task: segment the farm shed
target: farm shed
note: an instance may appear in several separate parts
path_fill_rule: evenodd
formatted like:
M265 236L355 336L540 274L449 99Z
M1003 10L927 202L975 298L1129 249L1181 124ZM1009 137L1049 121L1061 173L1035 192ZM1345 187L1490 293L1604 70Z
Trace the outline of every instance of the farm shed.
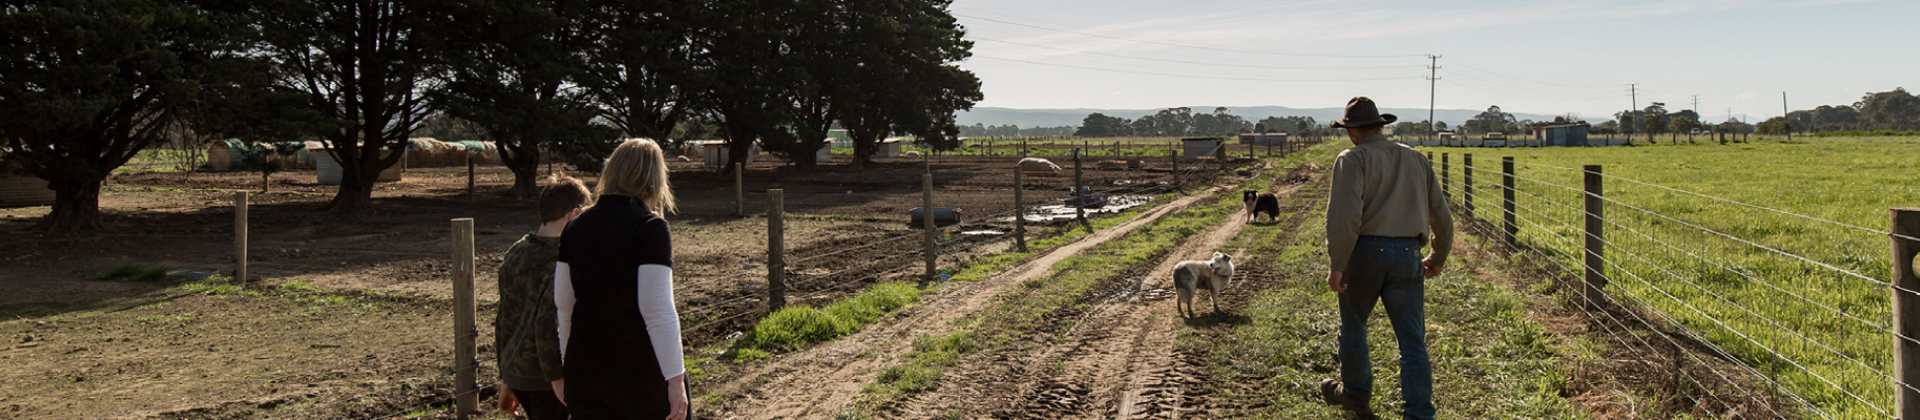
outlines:
M342 180L344 170L328 149L310 150L315 158L315 166L316 182L323 185L339 185ZM382 182L398 181L402 179L402 175L406 167L407 159L403 157L399 162L383 171L379 174L377 181ZM390 156L393 150L388 150L381 154L383 158ZM403 149L401 153L408 153Z
M1204 156L1209 157L1215 156L1215 150L1220 147L1224 147L1224 139L1217 137L1205 137L1201 138L1186 138L1182 139L1182 160L1194 160Z
M32 176L18 175L6 170L0 170L0 207L24 207L48 205L53 204L56 198L54 190L49 189L48 181Z
M871 157L878 158L896 158L902 156L902 147L904 143L908 138L902 137L890 137L879 141L875 146L874 151Z
M725 140L696 140L689 142L698 146L702 152L707 166L718 167L725 165L730 152ZM760 149L757 142L750 146L748 155L741 161L746 164L751 164L754 156L758 154Z
M829 129L827 135L832 149L850 149L853 147L851 137L847 129Z
M1534 129L1534 139L1540 141L1541 146L1585 146L1589 143L1587 137L1589 126L1583 123L1573 124L1552 124L1539 126Z

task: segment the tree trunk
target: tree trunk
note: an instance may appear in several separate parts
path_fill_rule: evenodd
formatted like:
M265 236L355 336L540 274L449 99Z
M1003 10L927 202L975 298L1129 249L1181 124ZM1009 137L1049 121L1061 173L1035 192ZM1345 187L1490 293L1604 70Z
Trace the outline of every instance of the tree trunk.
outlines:
M538 184L539 168L541 156L537 143L530 141L513 142L497 141L496 145L500 153L501 161L514 175L514 183L510 193L517 199L530 199L538 196L539 192Z
M55 201L50 212L35 228L54 235L96 230L102 227L101 218L98 204L99 192L102 182L99 178L82 181L54 181L49 183L49 188L55 190Z
M856 138L853 141L854 148L853 153L853 161L855 169L863 169L871 161L870 157L873 152L874 144L871 140L863 140Z
M538 162L529 160L530 163L521 166L525 167L512 167L508 168L514 173L514 184L511 191L515 199L530 199L538 196L540 192L537 182L538 176Z
M372 182L353 182L353 176L343 174L342 182L335 197L327 206L330 212L337 216L348 217L360 215L371 210L372 206L371 196L372 190L371 186Z

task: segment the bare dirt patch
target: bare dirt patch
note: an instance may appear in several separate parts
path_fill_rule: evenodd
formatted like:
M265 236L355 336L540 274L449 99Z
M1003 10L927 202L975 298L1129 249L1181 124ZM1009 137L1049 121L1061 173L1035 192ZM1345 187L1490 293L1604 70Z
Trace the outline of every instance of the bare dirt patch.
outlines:
M374 214L351 220L335 219L320 210L335 188L314 184L312 172L288 171L272 176L272 192L260 194L257 173L127 173L115 175L101 199L109 230L61 239L23 232L0 237L0 249L19 250L0 258L0 285L17 292L0 295L1 353L0 418L85 418L143 408L131 417L198 418L362 418L446 399L450 385L451 320L448 252L449 218L476 218L477 287L482 306L479 342L490 348L494 271L506 248L534 226L532 203L505 197L512 176L501 167L481 167L476 174L477 192L469 201L465 168L409 169L404 180L377 186ZM683 211L673 217L683 318L690 323L737 317L687 334L692 349L738 332L764 311L765 263L765 190L786 189L790 299L799 304L832 301L873 282L904 280L919 275L918 237L906 223L905 209L921 206L919 176L930 165L901 159L884 160L862 172L834 165L807 172L773 165L753 165L746 174L746 217L734 216L734 179L692 164L674 163L673 178ZM95 280L100 274L122 264L226 270L232 260L232 190L251 190L251 270L257 282L250 289L209 294L181 289L178 284ZM936 206L964 208L966 230L1006 227L978 217L1011 209L1012 159L956 158L933 162ZM1101 191L1154 188L1168 170L1085 169L1086 183ZM942 238L941 266L957 266L1011 245L1005 236ZM1073 182L1071 176L1029 177L1028 201L1059 198ZM0 229L21 231L48 208L0 209ZM927 303L979 302L968 283ZM280 377L344 360L355 360L351 367ZM298 281L318 290L282 293L278 285ZM861 245L903 236L914 238L848 251ZM1215 172L1188 174L1190 181L1209 182Z

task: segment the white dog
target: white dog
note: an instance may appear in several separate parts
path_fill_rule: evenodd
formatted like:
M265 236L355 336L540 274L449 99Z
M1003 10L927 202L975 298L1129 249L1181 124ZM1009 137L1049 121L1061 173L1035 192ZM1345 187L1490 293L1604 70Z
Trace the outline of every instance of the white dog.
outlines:
M1193 309L1192 300L1196 292L1196 288L1210 291L1209 299L1214 308L1214 312L1219 312L1217 297L1230 283L1234 268L1231 262L1231 255L1215 252L1210 260L1184 261L1178 263L1174 269L1173 276L1178 295L1176 310L1181 310L1181 305L1184 305L1183 316L1191 317L1198 311Z

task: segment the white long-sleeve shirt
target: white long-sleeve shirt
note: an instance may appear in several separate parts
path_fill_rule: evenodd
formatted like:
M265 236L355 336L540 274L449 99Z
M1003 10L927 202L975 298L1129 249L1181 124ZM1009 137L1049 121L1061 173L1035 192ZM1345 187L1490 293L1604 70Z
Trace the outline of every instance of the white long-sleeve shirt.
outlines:
M646 264L639 267L635 275L638 308L647 326L647 333L664 380L676 377L685 373L679 321L673 297L673 281L672 268L662 265ZM563 359L567 352L573 321L572 312L577 301L572 283L571 266L564 262L556 263L554 298L558 313L559 343Z

